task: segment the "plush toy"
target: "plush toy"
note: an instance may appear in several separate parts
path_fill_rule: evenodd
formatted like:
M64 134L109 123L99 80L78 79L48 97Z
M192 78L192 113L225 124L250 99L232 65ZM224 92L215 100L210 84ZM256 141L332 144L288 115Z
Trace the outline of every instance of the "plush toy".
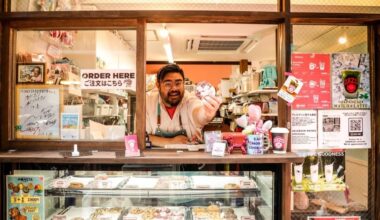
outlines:
M260 106L252 104L248 106L248 117L247 115L243 115L235 120L238 125L245 129L241 132L246 135L251 134L262 134L267 133L272 126L272 121L268 120L265 124L263 124L263 120L261 120L261 110Z

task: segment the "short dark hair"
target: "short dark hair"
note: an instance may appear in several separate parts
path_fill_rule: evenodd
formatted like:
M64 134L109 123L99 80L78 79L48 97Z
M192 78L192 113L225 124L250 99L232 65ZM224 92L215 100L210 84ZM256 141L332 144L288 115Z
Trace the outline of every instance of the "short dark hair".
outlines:
M158 82L164 79L165 76L169 73L179 73L182 77L184 80L184 73L183 71L178 65L174 64L168 64L160 69L157 74L157 80Z

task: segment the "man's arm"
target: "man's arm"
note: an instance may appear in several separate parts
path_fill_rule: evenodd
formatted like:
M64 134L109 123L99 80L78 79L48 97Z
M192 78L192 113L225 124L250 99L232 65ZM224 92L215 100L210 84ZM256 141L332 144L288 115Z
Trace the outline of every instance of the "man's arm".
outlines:
M216 113L217 112L222 101L223 100L219 97L211 96L206 96L202 101L203 105L199 105L194 108L193 113L193 117L195 122L201 127L205 126L207 124L215 117Z
M189 143L189 141L187 137L183 135L181 135L171 138L160 137L155 135L149 135L149 138L152 143L153 146L158 147L165 147L165 145L170 144L185 144Z

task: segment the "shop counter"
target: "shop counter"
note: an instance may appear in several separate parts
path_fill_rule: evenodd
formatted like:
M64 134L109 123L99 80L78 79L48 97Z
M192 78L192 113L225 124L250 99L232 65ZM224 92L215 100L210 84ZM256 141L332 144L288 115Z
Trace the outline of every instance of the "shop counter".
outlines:
M298 163L302 162L305 158L294 153L288 152L284 154L245 155L238 153L231 154L224 157L215 157L208 153L202 152L182 152L162 150L145 150L140 157L124 157L124 151L101 151L81 152L83 156L75 157L70 157L70 152L60 151L9 151L0 153L0 162L5 163L91 163L114 164L126 163L131 164L198 164L202 163L209 164L225 164L229 163L240 164L269 164Z

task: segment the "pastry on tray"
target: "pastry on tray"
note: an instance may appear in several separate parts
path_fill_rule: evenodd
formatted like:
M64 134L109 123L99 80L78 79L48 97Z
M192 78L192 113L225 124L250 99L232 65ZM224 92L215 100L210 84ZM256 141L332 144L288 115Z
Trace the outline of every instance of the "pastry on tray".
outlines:
M169 207L146 207L142 208L138 207L133 207L128 213L128 215L124 216L123 219L131 219L136 218L134 219L151 220L184 220L186 212L184 208L182 207L177 207L173 208Z
M240 186L237 184L233 183L229 183L224 185L224 189L240 189Z
M97 208L92 214L91 213L90 220L111 219L113 220L114 218L115 220L119 219L119 217L123 209L121 208L116 207L114 208Z
M80 182L73 182L75 181L71 182L70 181L69 188L76 189L80 189L84 188L84 184Z

